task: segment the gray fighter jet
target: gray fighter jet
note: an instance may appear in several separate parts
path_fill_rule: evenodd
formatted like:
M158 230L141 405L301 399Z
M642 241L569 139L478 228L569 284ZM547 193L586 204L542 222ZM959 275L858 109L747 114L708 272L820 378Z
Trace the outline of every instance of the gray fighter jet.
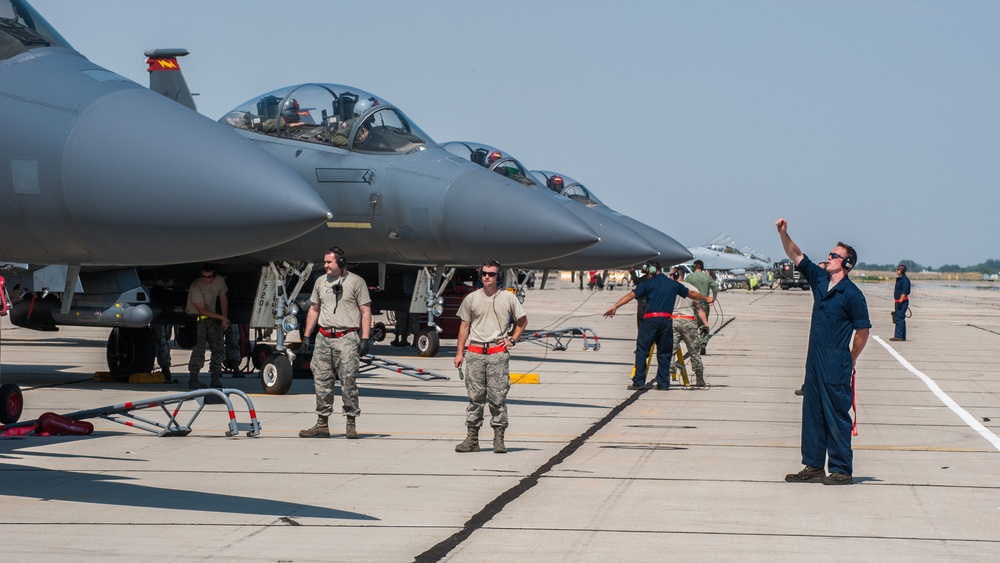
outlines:
M4 125L0 143L0 259L22 263L92 266L164 264L207 260L261 249L296 237L324 222L328 207L302 179L251 144L211 122L82 57L24 0L0 0L0 119Z
M24 0L0 0L0 172L0 265L8 294L25 302L11 304L11 317L22 311L24 323L35 328L56 328L51 324L33 324L35 298L49 307L48 317L58 316L71 323L82 317L106 326L147 326L153 314L132 266L199 261L262 249L303 234L328 219L329 209L307 183L265 152L216 123L172 103L134 83L85 59ZM20 394L15 385L4 385L0 391L0 422L10 422L20 416ZM87 290L87 299L74 303L74 293ZM53 307L56 292L63 298ZM3 293L4 313L9 304Z
M296 328L294 299L312 274L312 265L331 244L345 248L355 273L367 273L357 263L374 264L366 277L380 290L373 293L374 307L398 308L396 301L411 302L413 293L432 312L454 267L477 265L488 256L509 263L532 263L574 253L598 242L598 235L564 205L541 191L526 191L521 185L443 150L401 111L379 96L348 86L315 83L291 86L256 96L225 115L219 122L232 126L234 132L258 144L311 183L335 213L325 225L295 240L261 251L217 261L218 271L226 276L230 289L230 317L255 327L270 326L278 328L276 353L258 357L265 390L282 394L291 382L292 353L284 344L285 333ZM176 325L184 321L177 316L189 280L198 266L189 264L186 275L178 268L148 268L140 273L164 311L156 321ZM175 59L186 51L148 51L151 89L193 107ZM128 364L132 370L152 363L151 352L144 351ZM427 282L416 287L412 281L418 268ZM156 64L167 57L168 65Z
M586 206L591 209L615 219L638 233L652 244L660 253L658 259L663 269L690 260L692 256L690 251L676 240L662 232L637 220L612 209L599 200L595 195L582 184L563 174L544 170L535 170L531 172L538 176L550 190Z
M590 225L600 237L600 242L573 254L530 265L533 269L566 270L580 270L620 268L657 257L660 252L635 231L608 215L599 213L571 199L559 197L540 184L517 159L499 149L479 143L454 141L441 145L448 151L506 177L510 178L523 185L523 189L544 194L558 202ZM524 264L509 264L509 265L523 268Z

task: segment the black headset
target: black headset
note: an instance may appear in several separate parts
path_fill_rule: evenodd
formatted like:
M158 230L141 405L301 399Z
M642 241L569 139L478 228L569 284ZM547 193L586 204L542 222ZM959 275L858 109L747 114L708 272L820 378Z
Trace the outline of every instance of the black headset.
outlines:
M842 267L846 270L852 270L856 264L856 252L851 246L847 245L841 244L845 248L847 255L843 257L842 262Z
M346 256L343 250L338 247L334 246L329 249L326 253L332 253L335 255L338 268L343 269L347 266Z

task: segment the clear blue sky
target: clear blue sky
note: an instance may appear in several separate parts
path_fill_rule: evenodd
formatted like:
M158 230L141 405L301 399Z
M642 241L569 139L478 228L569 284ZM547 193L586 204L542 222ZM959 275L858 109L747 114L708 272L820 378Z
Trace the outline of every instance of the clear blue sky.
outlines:
M1000 1L599 1L414 2L256 1L32 0L32 4L87 58L143 84L148 83L142 51L158 47L185 47L193 53L181 61L201 111L214 119L253 96L281 86L310 81L341 83L371 91L397 105L438 142L465 140L490 144L510 152L530 168L557 170L581 181L612 207L662 230L687 245L699 245L721 232L773 259L783 257L773 221L787 217L790 233L808 255L823 255L840 239L857 247L862 262L888 263L907 258L934 267L949 263L971 265L1000 254L995 245L1000 194Z

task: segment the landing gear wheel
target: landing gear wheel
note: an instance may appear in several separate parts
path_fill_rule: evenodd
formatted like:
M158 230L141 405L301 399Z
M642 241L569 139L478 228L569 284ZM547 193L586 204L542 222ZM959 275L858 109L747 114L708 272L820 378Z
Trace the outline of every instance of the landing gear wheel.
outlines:
M5 424L10 424L18 421L22 413L24 404L21 391L17 385L11 384L3 384L0 388L0 423Z
M251 352L250 357L252 364L255 370L260 370L268 356L273 355L273 349L270 345L264 344L257 344Z
M107 343L107 363L110 373L114 376L125 376L137 373L148 373L152 371L155 357L154 342L151 329L147 327L143 328L116 328L112 330Z
M286 355L280 354L271 354L264 362L261 368L260 379L265 393L275 395L281 395L285 394L289 391L293 381L293 372L291 363Z
M436 355L439 350L440 345L438 332L433 328L424 328L417 334L416 345L418 355L422 357L432 357Z

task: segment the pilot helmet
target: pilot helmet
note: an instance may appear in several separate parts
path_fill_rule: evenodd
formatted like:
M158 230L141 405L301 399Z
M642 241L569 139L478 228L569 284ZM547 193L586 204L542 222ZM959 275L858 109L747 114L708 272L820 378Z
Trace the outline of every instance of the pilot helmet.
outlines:
M364 115L369 109L378 104L377 100L373 98L368 98L366 99L359 99L355 104L353 112L355 115L360 116Z
M564 186L564 181L562 177L557 175L554 175L547 180L548 188L558 193L561 192Z
M299 105L296 99L290 98L284 103L281 115L284 120L289 123L294 123L299 121Z

